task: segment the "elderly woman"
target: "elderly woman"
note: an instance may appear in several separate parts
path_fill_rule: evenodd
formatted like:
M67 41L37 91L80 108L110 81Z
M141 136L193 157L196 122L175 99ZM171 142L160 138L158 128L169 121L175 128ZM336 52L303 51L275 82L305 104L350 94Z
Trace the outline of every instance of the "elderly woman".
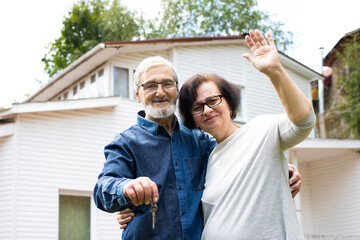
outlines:
M261 115L256 117L240 127L234 121L239 102L238 90L227 81L214 74L204 75L196 75L185 82L180 91L179 102L180 112L185 125L189 128L198 128L212 135L216 140L218 144L210 155L208 164L204 191L201 199L204 217L204 227L202 239L303 239L303 234L297 219L295 210L293 206L288 183L288 161L284 154L286 150L303 141L311 131L315 123L315 117L311 103L290 78L280 63L277 50L271 35L267 35L269 43L258 30L251 31L250 36L246 36L246 41L253 54L244 54L245 58L257 69L268 77L273 85L285 109L286 114Z

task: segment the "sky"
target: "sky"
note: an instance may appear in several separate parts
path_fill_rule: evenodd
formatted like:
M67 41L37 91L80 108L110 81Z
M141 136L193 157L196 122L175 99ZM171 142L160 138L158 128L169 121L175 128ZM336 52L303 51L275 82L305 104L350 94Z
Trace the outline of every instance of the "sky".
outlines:
M1 48L0 61L0 107L8 107L14 102L21 102L26 99L25 95L34 93L39 90L40 86L39 82L45 82L49 79L44 70L44 65L41 60L47 52L46 47L60 36L64 16L69 11L76 0L19 0L15 1L0 1L0 28L1 32L0 43ZM258 9L267 12L273 20L284 22L283 30L294 32L294 46L288 51L287 55L318 72L321 72L321 55L325 56L330 51L343 35L360 27L358 11L360 7L360 1L354 0L331 1L327 0L258 0ZM161 0L122 0L122 3L131 9L142 9L146 17L154 17L160 7Z

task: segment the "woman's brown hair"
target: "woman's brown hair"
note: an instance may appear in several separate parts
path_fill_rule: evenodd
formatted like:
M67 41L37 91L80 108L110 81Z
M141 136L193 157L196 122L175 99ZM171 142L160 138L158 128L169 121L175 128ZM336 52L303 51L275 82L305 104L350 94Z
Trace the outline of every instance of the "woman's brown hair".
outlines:
M185 126L191 129L195 129L196 127L191 110L194 103L197 97L197 90L200 85L205 82L214 82L217 86L220 91L221 95L225 98L230 108L231 114L231 118L235 119L238 109L240 102L240 92L237 86L232 84L221 77L215 74L209 74L205 75L197 74L187 80L182 86L180 90L179 97L179 109L180 115Z

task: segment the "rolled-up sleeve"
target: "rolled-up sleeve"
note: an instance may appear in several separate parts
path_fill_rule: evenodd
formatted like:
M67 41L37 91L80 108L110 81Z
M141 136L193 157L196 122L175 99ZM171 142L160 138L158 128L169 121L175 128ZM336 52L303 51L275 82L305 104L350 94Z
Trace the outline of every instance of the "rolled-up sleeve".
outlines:
M287 117L285 113L279 122L280 142L281 147L282 151L284 151L296 145L306 139L306 138L310 133L314 126L316 121L316 116L313 110L301 121L296 123L291 122Z
M104 147L104 152L106 160L102 171L99 175L98 180L95 186L93 195L96 206L100 209L109 212L114 212L122 210L130 206L132 202L124 197L123 190L124 186L131 180L133 179L134 167L133 157L130 149L120 134L114 141Z

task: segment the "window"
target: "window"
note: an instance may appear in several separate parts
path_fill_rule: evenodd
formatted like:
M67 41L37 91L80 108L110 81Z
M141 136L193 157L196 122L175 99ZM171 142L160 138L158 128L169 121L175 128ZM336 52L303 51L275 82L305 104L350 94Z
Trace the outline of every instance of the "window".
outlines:
M77 97L78 90L78 86L76 85L77 86L73 87L73 99L77 99L78 95Z
M118 67L114 67L114 96L120 96L124 97L129 98L129 73L128 69Z
M75 240L90 240L90 197L78 196L64 195L60 195L59 198L59 240L66 240L70 239Z
M244 118L244 114L243 99L243 87L239 86L236 87L239 89L240 97L240 101L237 114L236 117L239 120L243 120Z
M91 76L91 84L96 82L96 75L95 74Z
M100 70L98 73L98 77L96 81L97 81L97 93L99 97L104 97L105 95L105 83L104 79L103 70Z
M101 69L98 73L98 78L102 77L104 73L104 69Z
M91 76L90 81L90 97L96 97L98 96L97 91L96 79L96 75L95 74Z
M79 98L86 98L86 94L85 81L82 81L79 85Z
M133 70L133 72L131 82L132 86L131 84L132 88L131 86L132 92L132 99L136 99L135 88L133 86L134 79L134 75L136 71L137 70Z
M68 97L68 92L67 92L63 94L63 98L65 101Z

